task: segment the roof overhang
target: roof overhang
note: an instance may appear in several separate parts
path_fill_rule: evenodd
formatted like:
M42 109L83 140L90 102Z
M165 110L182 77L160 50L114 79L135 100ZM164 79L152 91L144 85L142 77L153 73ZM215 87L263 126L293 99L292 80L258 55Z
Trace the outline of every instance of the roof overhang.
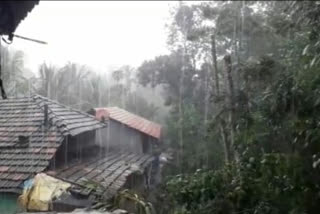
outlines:
M39 4L39 0L32 0L28 1L0 1L0 35L9 35L9 39L11 36L11 40L13 35L13 34L20 23L23 20L27 17L28 13L32 11L35 6L35 5Z

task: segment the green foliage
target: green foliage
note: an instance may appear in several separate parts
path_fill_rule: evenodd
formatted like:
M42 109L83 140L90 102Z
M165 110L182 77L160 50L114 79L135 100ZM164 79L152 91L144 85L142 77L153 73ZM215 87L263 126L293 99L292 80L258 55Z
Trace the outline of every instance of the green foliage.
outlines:
M311 185L306 181L304 172L303 161L298 155L288 155L273 153L261 155L249 156L248 149L243 153L240 164L231 164L219 170L213 171L203 171L199 170L195 173L190 175L178 175L170 179L166 184L166 190L169 197L167 202L172 201L171 206L183 213L241 213L315 213L319 208L317 204L320 199L318 195L319 190L319 186L315 184Z
M179 159L177 163L176 170L185 172L192 171L197 168L202 167L207 168L210 163L207 160L208 156L210 156L213 154L209 154L208 147L204 138L203 137L204 125L202 121L202 116L196 109L192 104L187 104L187 103L183 105L183 112L184 110L183 118L179 118L177 115L173 114L167 121L168 129L166 136L168 137L168 144L177 151L182 150L181 156L176 155L176 159ZM177 133L179 129L179 120L183 119L183 145L179 145ZM185 167L179 167L183 165Z
M165 190L163 200L171 206L164 213L181 213L186 214L197 213L226 213L267 214L288 213L292 214L301 213L318 213L320 201L319 170L320 165L319 98L320 89L319 56L320 52L319 31L319 16L320 8L318 2L250 2L243 7L237 2L212 2L203 4L199 7L204 18L215 22L218 34L217 39L218 48L231 49L235 62L235 67L241 71L237 80L240 84L235 91L236 97L234 146L238 155L232 163L226 164L218 170L201 169L194 173L180 174L169 178L163 188ZM214 117L208 130L208 135L213 137L206 140L217 140L220 132L216 117ZM243 39L242 47L251 49L238 54L233 41ZM238 21L239 17L238 11L240 6L246 10L244 17L246 21L243 27ZM228 109L217 114L223 121L228 122ZM253 10L253 5L264 9ZM229 38L229 43L218 37ZM237 35L237 27L243 32ZM190 147L192 152L198 148ZM240 60L236 61L239 54ZM213 157L214 151L209 157Z
M126 189L119 192L114 200L114 209L120 208L124 208L127 206L129 206L128 203L133 203L134 205L134 213L139 214L155 214L155 211L153 205L149 202L147 202L142 198L136 194L132 192L127 189Z

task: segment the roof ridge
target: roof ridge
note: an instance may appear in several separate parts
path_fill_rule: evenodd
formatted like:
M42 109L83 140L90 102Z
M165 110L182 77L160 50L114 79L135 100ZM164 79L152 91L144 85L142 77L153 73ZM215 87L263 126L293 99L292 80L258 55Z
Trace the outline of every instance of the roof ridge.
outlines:
M60 131L61 126L66 126L66 125L63 119L61 118L52 111L49 105L48 104L48 109L53 116L51 119L53 119L55 117L58 119L55 121L52 120L54 126L55 125L57 127L59 132L60 132L63 136L65 132L61 130ZM40 95L36 94L32 95L31 97L34 101L35 103L44 114L44 110L40 104L41 103L38 103L36 99L39 98L43 101L44 100L48 102L51 101L51 100ZM48 116L50 117L49 113ZM61 123L61 124L58 123L62 122ZM67 131L68 133L68 130Z
M97 114L97 110L98 111L104 110L107 114L109 119L112 120L122 123L129 127L139 131L155 138L160 139L161 135L162 125L137 114L133 113L129 111L116 106L113 107L95 108L94 108Z
M33 99L37 99L37 98L42 100L48 102L48 108L54 116L54 117L58 118L56 122L61 123L61 124L54 123L62 134L62 135L66 135L67 134L72 135L72 134L68 128L68 123L65 122L66 120L55 114L53 110L50 109L50 104L54 104L59 106L70 112L74 112L83 116L90 118L95 121L102 124L106 124L106 122L104 123L96 119L94 116L82 111L60 103L58 101L52 100L48 98L38 94L34 94L33 96L32 94Z
M150 120L144 117L137 114L131 112L125 109L121 108L117 106L114 106L110 107L105 107L106 109L111 108L118 108L120 110L125 111L130 114L138 117L148 122L150 122L159 126L162 127L161 124L158 123Z
M85 112L71 107L58 102L59 101L53 100L38 94L35 94L32 96L37 97L38 97L42 99L50 102L60 106L68 109L69 110L74 111L83 115L88 116L91 118L95 119L96 118L92 115Z

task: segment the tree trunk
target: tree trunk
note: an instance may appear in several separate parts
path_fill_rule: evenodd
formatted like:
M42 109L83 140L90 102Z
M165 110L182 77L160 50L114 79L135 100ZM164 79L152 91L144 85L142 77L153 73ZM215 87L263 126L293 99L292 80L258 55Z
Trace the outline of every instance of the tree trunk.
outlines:
M182 172L183 172L182 167L181 161L183 153L184 140L183 135L183 115L184 117L183 108L183 96L184 86L185 66L185 59L187 51L187 33L185 30L185 24L186 26L185 19L184 19L183 23L183 27L182 30L185 37L184 38L183 51L182 58L182 62L181 75L179 81L179 101L178 105L179 117L179 152L178 163ZM181 0L179 3L179 7L181 8L183 4Z
M220 97L219 77L218 70L217 61L216 48L215 37L214 33L211 37L211 51L213 63L213 69L215 81L215 93L216 97ZM225 162L225 163L229 163L231 155L230 154L230 144L227 131L227 128L224 123L220 118L218 121L219 124L220 132L224 150Z
M236 153L234 149L234 144L235 124L235 106L236 102L235 101L234 90L234 86L232 76L232 68L231 57L230 55L226 55L224 58L225 65L227 77L228 84L229 90L228 102L229 114L229 119L230 139L230 146L236 160L238 159L238 155Z
M179 156L178 161L182 161L181 160L183 152L183 141L184 143L183 134L183 96L183 92L184 88L183 85L185 72L184 65L184 59L182 65L182 70L179 82L179 102L178 106L179 116ZM180 162L179 165L182 166ZM183 58L185 57L183 54ZM182 173L182 170L181 171Z
M208 149L208 140L206 140L208 125L208 119L209 103L210 93L210 89L209 85L210 85L209 75L210 71L209 72L210 67L208 62L208 66L206 70L205 71L205 91L204 108L204 128L203 137ZM209 160L209 153L207 148L206 151L206 164L208 164Z
M231 160L229 159L231 158L230 151L230 145L228 140L228 136L225 125L224 126L223 120L222 122L220 118L219 123L219 125L221 136L223 143L224 153L225 159L225 163L230 163Z
M218 69L217 62L216 49L215 36L214 33L211 37L211 51L213 62L213 68L214 72L215 84L216 96L219 96L220 94L219 80Z

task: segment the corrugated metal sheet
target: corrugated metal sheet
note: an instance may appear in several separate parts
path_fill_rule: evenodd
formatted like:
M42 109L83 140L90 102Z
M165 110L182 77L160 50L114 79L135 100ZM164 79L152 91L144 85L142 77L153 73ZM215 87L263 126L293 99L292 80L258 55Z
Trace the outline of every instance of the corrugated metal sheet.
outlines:
M161 132L162 126L154 122L148 120L142 117L129 112L123 109L116 107L108 107L106 108L95 108L95 115L97 119L101 120L102 117L111 119L117 121L141 132L157 139L159 139L161 135Z
M20 191L19 185L25 180L32 176L36 173L44 171L49 165L50 161L54 156L57 150L61 144L65 135L74 135L106 126L101 123L92 116L85 113L70 108L38 95L27 98L23 98L0 100L0 192ZM44 105L48 104L48 120L50 121L47 127L43 126L44 122ZM25 144L19 143L19 136L29 137Z

